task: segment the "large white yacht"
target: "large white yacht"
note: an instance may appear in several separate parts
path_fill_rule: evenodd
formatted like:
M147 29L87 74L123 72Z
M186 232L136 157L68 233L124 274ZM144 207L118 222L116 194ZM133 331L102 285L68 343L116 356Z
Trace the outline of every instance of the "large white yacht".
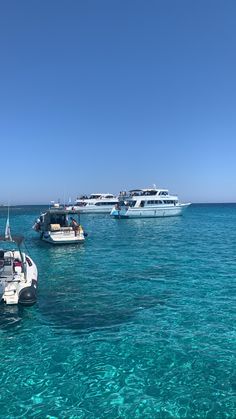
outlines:
M81 213L88 213L92 214L101 213L107 213L109 214L114 206L119 203L119 199L115 196L112 194L106 193L108 194L102 193L97 193L87 196L85 195L81 196L75 200L75 204L72 206L67 207L67 209L73 210L71 209L77 210Z
M120 195L120 201L111 211L110 215L116 218L127 218L158 217L174 216L181 215L186 208L191 204L189 203L180 204L178 197L174 195L170 195L168 189L162 189L152 188L150 189L137 189L131 190L127 193L123 191Z

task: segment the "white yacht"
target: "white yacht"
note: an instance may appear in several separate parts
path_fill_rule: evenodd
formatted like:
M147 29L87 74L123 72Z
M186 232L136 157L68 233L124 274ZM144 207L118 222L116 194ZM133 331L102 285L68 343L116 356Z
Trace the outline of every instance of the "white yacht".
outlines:
M69 209L73 209L77 210L81 213L87 213L91 214L102 213L107 213L109 214L114 206L119 203L119 199L115 196L112 194L106 193L108 194L102 193L95 193L97 194L92 194L88 196L85 195L80 197L75 200L75 204L72 206L66 207Z
M44 213L42 213L33 226L34 230L39 233L42 240L54 244L70 244L81 243L85 241L85 237L86 235L81 225L80 226L79 211L66 209L58 204L54 204L54 206L50 208Z
M22 252L21 247L23 240L23 236L11 236L9 222L9 218L8 218L5 235L0 237L1 244L0 255L0 300L8 304L19 304L27 306L33 305L36 301L37 277L38 277L37 268L33 260L26 253Z
M154 217L159 217L174 216L181 215L186 208L191 204L189 203L183 204L179 202L178 197L174 195L170 195L168 189L161 189L153 188L151 189L137 189L131 190L127 193L123 191L120 195L120 202L111 211L110 215L116 218L131 218Z

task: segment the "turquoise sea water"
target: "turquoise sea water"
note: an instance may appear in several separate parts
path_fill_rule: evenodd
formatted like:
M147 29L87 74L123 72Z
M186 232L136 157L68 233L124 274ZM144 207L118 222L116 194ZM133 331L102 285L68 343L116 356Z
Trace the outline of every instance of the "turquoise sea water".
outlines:
M34 307L28 308L0 305L0 378L1 382L0 403L0 418L37 418L41 419L70 418L149 418L173 419L184 418L219 419L236 417L236 370L235 366L236 350L235 316L236 308L236 205L192 205L182 217L161 219L115 220L107 216L82 216L81 221L89 235L84 245L57 247L41 242L31 227L41 208L37 207L20 207L11 210L12 231L25 234L27 247L39 270L38 302ZM0 209L0 227L3 232L6 216L6 209Z

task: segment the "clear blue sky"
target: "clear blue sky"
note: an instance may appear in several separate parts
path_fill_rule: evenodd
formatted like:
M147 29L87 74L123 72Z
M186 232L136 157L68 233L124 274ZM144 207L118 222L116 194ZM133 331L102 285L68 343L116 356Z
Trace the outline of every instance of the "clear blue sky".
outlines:
M236 202L236 0L64 0L0 0L0 102L1 174L0 203L47 203L51 200L91 192L118 192L123 189L152 186L153 183L177 193L182 201L203 202Z

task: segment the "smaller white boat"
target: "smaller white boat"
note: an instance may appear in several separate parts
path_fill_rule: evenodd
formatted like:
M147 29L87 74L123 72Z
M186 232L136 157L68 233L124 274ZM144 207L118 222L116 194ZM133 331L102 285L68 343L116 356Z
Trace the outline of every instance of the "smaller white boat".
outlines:
M22 252L21 247L23 240L23 236L11 236L9 222L9 216L6 227L5 236L0 236L0 301L3 301L7 304L21 304L27 306L33 305L36 301L37 279L38 275L36 266L33 260L26 253Z
M122 192L120 195L120 199L119 203L111 211L110 215L116 218L131 218L162 217L174 216L181 215L186 208L191 204L189 203L180 203L178 197L175 195L170 195L168 189L162 189L153 188L149 189L136 189L132 190L127 193Z
M112 194L106 193L108 194L102 193L95 193L97 194L92 194L88 196L84 195L76 199L74 205L66 208L71 209L79 210L81 214L82 213L93 214L106 214L104 213L110 214L111 211L114 206L115 205L119 203L119 201L117 197Z
M75 210L66 209L58 204L54 204L54 206L50 208L44 213L42 213L33 226L33 229L38 233L39 233L42 240L54 244L70 244L81 243L85 241L85 237L86 235L80 223L80 212Z

